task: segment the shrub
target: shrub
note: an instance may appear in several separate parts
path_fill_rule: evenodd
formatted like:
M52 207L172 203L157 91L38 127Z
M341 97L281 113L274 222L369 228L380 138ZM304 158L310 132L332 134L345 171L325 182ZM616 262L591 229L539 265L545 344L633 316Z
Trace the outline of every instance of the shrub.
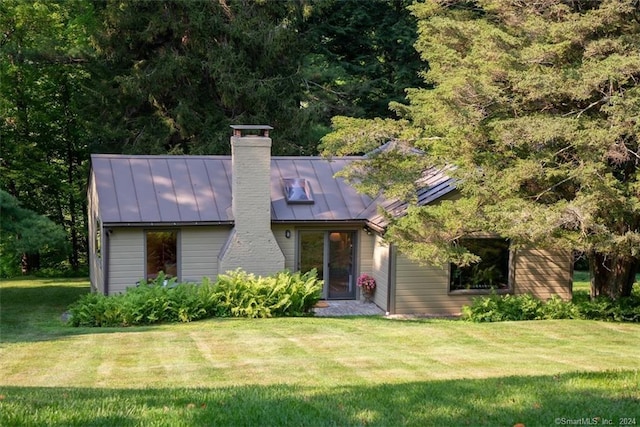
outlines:
M217 297L218 304L216 316L225 317L268 317L299 316L308 314L319 299L322 283L318 278L315 270L303 274L299 272L295 273L284 271L269 277L256 277L241 270L237 270L218 277L214 292Z
M617 321L640 322L640 290L635 291L630 297L625 297L614 300L607 297L601 297L591 300L587 292L575 293L573 302L579 314L580 318L607 321Z
M478 322L490 322L510 320L565 319L578 319L612 321L640 322L640 291L629 297L613 300L609 298L601 297L591 300L587 292L577 291L572 301L564 301L560 298L555 296L545 302L539 300L527 294L517 296L507 295L503 297L494 294L488 297L474 298L471 305L462 307L462 319Z
M575 319L580 318L580 314L575 304L570 301L565 301L556 295L555 295L543 304L543 319Z
M542 302L529 295L514 296L510 295L503 296L492 294L491 296L483 298L474 298L473 303L469 306L464 306L462 310L463 319L481 322L509 321L524 320L533 320L542 319L544 315Z
M137 287L130 288L124 293L111 296L105 296L101 294L86 294L68 309L71 315L70 322L73 326L119 326L142 325L164 322L186 322L213 317L251 317L300 316L308 314L319 299L322 283L313 271L303 274L284 271L269 277L258 277L239 270L219 276L215 284L205 277L201 284L185 283L177 283L175 279L168 279L162 273L152 282L141 281Z

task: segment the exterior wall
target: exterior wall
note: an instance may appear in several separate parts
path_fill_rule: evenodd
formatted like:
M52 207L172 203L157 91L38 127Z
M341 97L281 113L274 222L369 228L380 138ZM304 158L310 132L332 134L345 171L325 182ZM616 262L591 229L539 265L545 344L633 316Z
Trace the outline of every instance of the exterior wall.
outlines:
M388 296L390 291L389 274L390 252L390 247L379 234L375 234L374 236L363 239L368 244L364 245L367 250L367 254L363 253L363 266L370 263L369 269L363 269L362 272L370 271L376 282L376 290L374 296L374 303L386 311L389 311L388 302Z
M395 303L392 308L392 313L401 314L459 315L463 305L471 304L473 298L488 295L479 293L453 294L449 292L449 269L430 266L424 266L412 261L402 254L398 254L395 260L396 267L395 284ZM514 294L530 294L544 301L555 295L567 300L572 298L572 256L570 252L556 252L533 249L517 250L513 264L515 268L512 285Z
M569 301L572 297L572 288L573 258L570 251L554 251L530 249L516 251L514 294L530 294L539 299L546 300L555 295Z
M104 272L103 265L105 242L104 232L98 229L101 224L99 213L99 202L95 182L95 178L92 171L89 179L88 194L88 228L89 258L90 281L92 291L104 293ZM98 244L100 247L100 251L98 251Z
M449 274L447 268L428 266L423 266L411 260L399 252L395 260L396 269L395 282L395 307L392 313L397 314L460 315L462 306L471 303L473 295L449 295Z
M179 229L178 244L178 272L180 281L187 281L200 282L204 276L214 280L219 273L217 259L230 233L230 226L189 226L180 228L174 227L166 229ZM110 253L109 260L110 268L108 293L112 294L125 291L127 287L133 286L145 276L145 231L150 228L134 227L126 228L113 228L109 238L110 244Z
M272 231L278 245L285 258L284 263L284 268L293 271L298 270L296 255L296 244L297 240L294 226L288 225L277 224L272 226ZM289 238L285 237L289 231Z
M109 295L125 291L127 287L133 286L144 277L145 265L145 260L144 233L142 228L117 228L113 227L109 235L109 265L108 284L107 291Z
M355 257L354 284L357 277L360 273L365 272L373 274L373 267L372 259L374 240L374 236L367 233L362 229L362 224L345 225L341 224L339 225L325 224L321 226L314 226L314 224L309 224L309 226L301 226L297 224L277 224L272 227L273 233L279 245L282 252L285 256L285 268L294 271L299 271L299 232L316 231L320 232L335 231L355 232L356 238L356 248L354 256ZM360 298L359 289L356 289L356 298ZM379 300L386 302L386 293L384 297ZM290 238L286 237L287 229L290 233ZM378 286L381 286L378 280ZM376 296L376 303L378 299Z
M200 282L204 276L212 280L216 280L217 275L225 272L219 272L217 259L230 234L231 227L225 226L193 226L180 229L180 235L179 240L180 248L179 252L180 260L180 281Z

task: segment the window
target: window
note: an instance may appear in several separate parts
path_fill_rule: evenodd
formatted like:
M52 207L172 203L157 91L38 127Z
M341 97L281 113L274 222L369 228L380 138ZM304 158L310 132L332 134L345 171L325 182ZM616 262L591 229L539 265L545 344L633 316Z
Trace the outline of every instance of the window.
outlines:
M178 271L177 267L178 263L177 249L178 231L173 231L166 230L162 231L146 231L146 278L150 280L154 279L161 271L170 277L178 277Z
M284 179L283 181L284 193L288 204L310 204L314 203L309 183L305 179L299 178L291 178L289 179Z
M511 279L509 241L505 239L491 238L461 239L460 244L473 253L480 257L481 261L466 267L462 267L452 264L450 274L450 291L484 291L495 290L509 291Z

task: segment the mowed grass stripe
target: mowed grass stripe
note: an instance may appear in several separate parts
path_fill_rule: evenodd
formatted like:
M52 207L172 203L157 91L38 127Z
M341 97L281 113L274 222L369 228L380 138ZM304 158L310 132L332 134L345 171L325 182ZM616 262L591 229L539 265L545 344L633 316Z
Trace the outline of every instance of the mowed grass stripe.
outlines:
M640 368L640 326L632 324L615 324L591 321L559 321L507 322L495 324L476 324L457 321L404 321L370 318L324 319L218 320L127 330L101 330L94 335L85 330L78 334L45 341L3 344L0 385L140 388L149 387L211 387L244 384L315 384L319 381L331 384L391 383L437 379L484 378L514 375L540 375L579 371Z
M215 319L192 323L129 328L69 328L59 320L64 307L86 289L86 283L51 283L25 280L0 284L0 425L128 426L257 425L335 426L378 425L524 425L531 426L557 425L556 419L606 418L615 422L624 417L640 417L640 325L576 320L484 323L438 320L396 320L381 318Z

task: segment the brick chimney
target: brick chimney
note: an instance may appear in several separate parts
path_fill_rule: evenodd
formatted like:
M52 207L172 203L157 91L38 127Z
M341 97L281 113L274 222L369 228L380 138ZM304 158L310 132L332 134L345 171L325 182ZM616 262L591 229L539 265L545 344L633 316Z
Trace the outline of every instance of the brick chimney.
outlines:
M232 160L232 208L234 219L234 227L218 259L218 271L222 273L240 268L250 273L263 276L271 274L284 269L284 256L271 230L271 170L271 149L272 141L269 137L269 131L273 127L262 125L232 125L233 134L231 138Z

